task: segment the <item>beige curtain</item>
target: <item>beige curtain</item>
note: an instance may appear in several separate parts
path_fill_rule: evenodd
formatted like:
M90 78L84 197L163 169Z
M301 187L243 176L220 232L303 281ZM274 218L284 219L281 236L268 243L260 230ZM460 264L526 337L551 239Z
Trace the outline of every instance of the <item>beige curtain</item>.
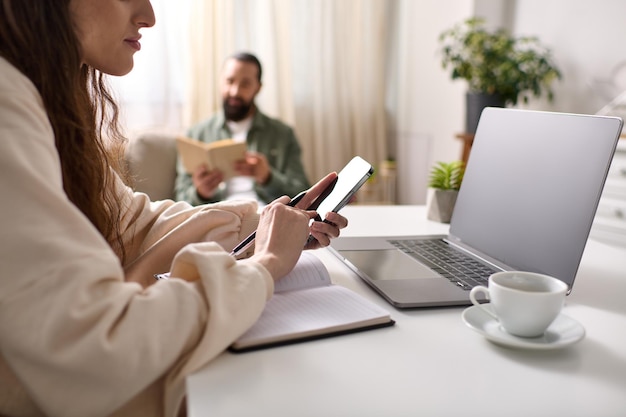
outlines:
M361 156L376 166L389 155L386 136L385 92L388 34L389 2L373 0L194 0L191 24L191 60L189 64L187 118L188 123L195 123L207 117L220 107L218 80L221 66L226 56L240 49L256 53L263 65L263 89L256 102L263 111L293 126L303 148L303 161L312 182L329 171L338 170L355 155Z
M234 49L232 28L233 12L233 2L226 0L205 1L201 0L192 0L189 28L189 55L187 83L187 98L188 102L185 108L185 121L188 126L198 122L219 109L220 105L219 85L218 80L220 66L224 58Z

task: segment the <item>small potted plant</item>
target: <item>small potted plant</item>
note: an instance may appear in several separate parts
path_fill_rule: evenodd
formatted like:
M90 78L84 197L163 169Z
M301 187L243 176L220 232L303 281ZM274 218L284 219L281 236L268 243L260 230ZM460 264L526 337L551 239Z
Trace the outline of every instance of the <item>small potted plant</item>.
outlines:
M441 47L442 65L444 69L451 68L451 79L464 79L468 84L468 91L466 97L466 133L474 134L482 108L487 106L502 107L509 105L515 105L521 100L526 104L531 96L540 97L544 92L550 102L553 98L552 83L561 77L561 73L552 60L550 50L541 45L537 37L514 37L504 30L488 31L485 27L484 19L473 17L441 33L439 39Z
M463 178L465 170L465 164L461 161L448 162L437 162L432 168L430 173L428 185L429 187L427 201L427 218L436 221L444 223L449 223L451 218L458 194Z

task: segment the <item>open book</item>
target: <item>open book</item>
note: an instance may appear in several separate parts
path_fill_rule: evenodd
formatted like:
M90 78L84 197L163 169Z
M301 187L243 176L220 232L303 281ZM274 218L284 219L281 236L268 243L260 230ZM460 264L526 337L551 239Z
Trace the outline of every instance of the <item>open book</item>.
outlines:
M186 172L192 174L200 165L205 164L209 170L219 169L223 174L225 180L237 175L234 169L234 161L244 159L247 147L246 142L237 142L231 139L225 139L209 143L207 143L184 137L179 137L176 139L177 149Z
M258 321L244 334L230 346L229 350L233 352L241 352L288 344L393 325L395 323L387 311L356 293L344 287L332 284L328 272L322 262L314 254L303 252L295 268L285 277L276 283L273 297L268 302Z

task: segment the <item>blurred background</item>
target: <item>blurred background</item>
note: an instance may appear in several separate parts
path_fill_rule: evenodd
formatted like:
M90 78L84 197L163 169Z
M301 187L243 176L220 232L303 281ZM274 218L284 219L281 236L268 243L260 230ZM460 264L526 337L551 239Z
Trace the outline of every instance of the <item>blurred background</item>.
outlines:
M439 34L471 16L483 17L490 28L505 28L516 36L536 36L550 51L563 76L553 86L555 100L537 99L516 106L532 109L580 113L620 113L621 93L626 90L626 4L623 0L231 0L152 0L158 22L154 28L143 30L142 49L135 57L135 69L127 76L111 80L120 101L129 136L146 129L184 132L188 126L206 118L221 107L218 84L222 62L235 51L250 51L258 56L263 66L263 89L256 101L262 111L293 126L303 148L303 163L312 182L331 170L338 170L356 154L368 160L381 172L389 166L382 161L393 160L397 179L391 197L396 204L424 204L426 197L428 173L434 162L460 159L462 144L455 136L464 132L466 82L453 80L441 64Z

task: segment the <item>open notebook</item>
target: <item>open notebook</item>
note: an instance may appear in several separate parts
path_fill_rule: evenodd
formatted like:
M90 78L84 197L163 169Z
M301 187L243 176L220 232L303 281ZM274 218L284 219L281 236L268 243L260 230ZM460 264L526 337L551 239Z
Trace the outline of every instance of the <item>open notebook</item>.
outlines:
M356 293L344 287L332 284L329 274L322 262L314 255L304 251L295 268L285 277L276 283L274 294L267 304L258 321L244 334L230 346L229 350L233 352L242 352L349 333L393 325L394 322L387 311Z

